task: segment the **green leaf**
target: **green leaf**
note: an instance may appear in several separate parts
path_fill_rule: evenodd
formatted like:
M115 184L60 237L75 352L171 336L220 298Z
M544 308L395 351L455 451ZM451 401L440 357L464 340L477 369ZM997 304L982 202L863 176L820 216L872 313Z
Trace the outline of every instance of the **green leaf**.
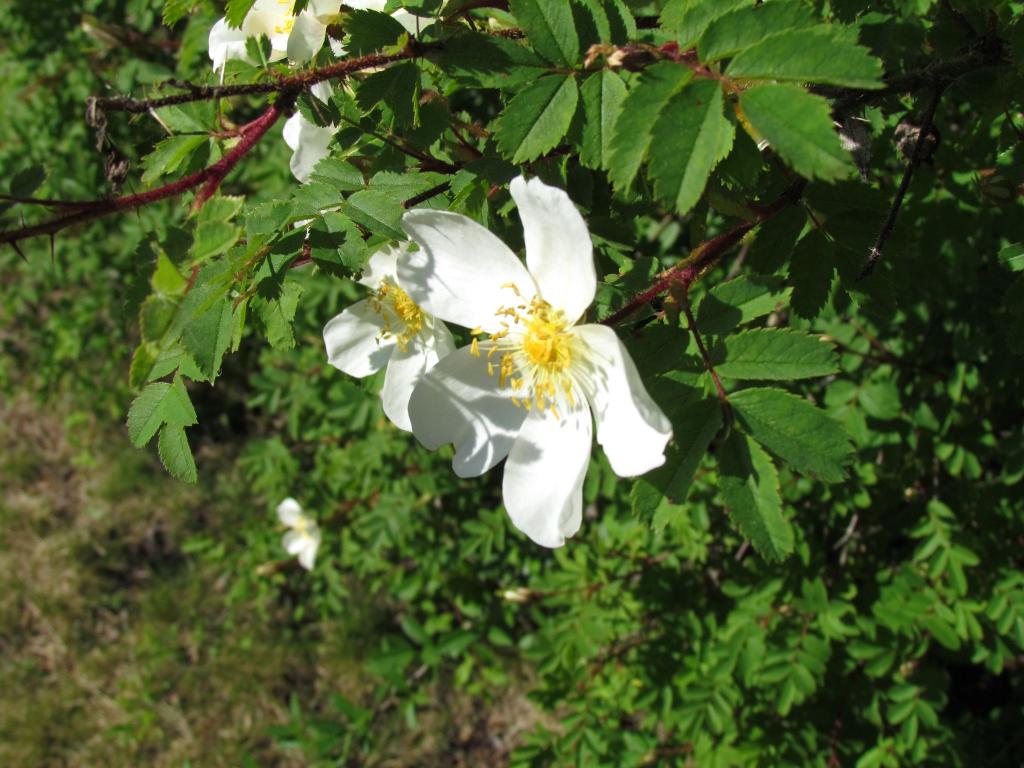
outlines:
M670 62L661 62L647 68L640 77L639 81L626 97L615 125L611 145L611 160L609 168L609 177L617 189L624 190L630 186L647 154L651 144L653 127L658 117L675 94L684 88L694 75L686 68Z
M730 77L744 79L785 80L806 83L818 83L865 89L883 88L881 61L871 55L867 49L857 45L850 38L857 33L855 29L823 25L812 28L791 30L770 36L756 45L741 52L733 59L724 72Z
M766 560L779 561L792 552L794 545L793 531L783 515L777 472L768 454L756 443L740 432L733 431L719 452L720 484L723 501L736 527Z
M196 7L202 0L166 0L164 7L162 19L164 25L168 26L172 26L182 19Z
M1024 271L1024 245L1018 244L1012 244L1002 249L999 255L1000 261L1007 267L1013 271L1017 272Z
M356 102L363 111L368 113L378 106L383 104L391 110L398 125L409 126L418 123L420 76L419 68L413 62L400 62L368 76L360 85L356 94Z
M686 405L673 415L673 440L666 454L666 464L636 481L632 494L632 508L634 513L652 519L652 526L656 529L663 528L668 522L668 517L674 510L670 508L685 502L696 471L711 442L722 426L723 418L722 408L717 400L703 399Z
M515 88L534 81L549 71L546 63L530 49L511 40L475 32L462 31L454 34L446 43L438 58L439 64L447 74L458 82L472 87L495 88Z
M729 398L739 424L759 443L800 472L818 477L826 482L838 482L845 478L844 467L851 461L853 449L848 435L841 425L807 400L777 388L751 388L732 393Z
M345 46L349 56L360 56L376 52L388 47L396 45L407 32L399 22L387 14L370 10L351 10L346 15L344 25L346 34Z
M777 0L770 2L736 9L720 16L709 23L698 43L699 59L704 62L710 62L729 57L756 44L765 38L789 29L806 27L815 24L814 12L801 0Z
M835 259L835 245L819 230L815 229L808 233L797 245L793 253L789 270L789 277L794 286L791 301L792 308L798 315L807 319L813 319L821 312L828 298L831 288Z
M499 148L517 164L533 160L555 147L566 134L577 108L579 93L574 76L551 75L543 77L525 88L511 100L495 124L495 134Z
M170 474L180 480L193 484L197 481L197 470L183 427L174 425L167 425L161 430L158 442L158 450L161 461Z
M775 311L785 300L790 290L784 287L782 279L774 276L739 276L738 277L713 287L700 303L696 316L697 326L702 334L711 335L725 333L740 325Z
M227 0L225 12L225 17L229 26L233 28L240 28L245 18L255 3L255 0Z
M528 40L542 57L554 64L566 66L574 66L579 56L579 41L569 0L510 0L508 8L526 34Z
M226 297L222 297L208 309L193 319L182 333L182 341L184 348L188 351L206 379L212 383L219 372L222 360L231 340L232 326L231 321L233 312L231 301Z
M389 194L375 190L363 190L350 196L344 203L343 212L356 223L366 228L369 232L382 235L388 239L404 240L406 236L402 230L400 223L403 210L400 202Z
M759 85L740 94L739 103L745 119L753 130L753 139L765 139L784 160L803 176L831 181L848 176L854 170L850 155L841 147L838 135L834 129L829 104L824 98L809 93L797 86L788 84Z
M148 443L160 427L165 423L177 426L189 426L196 423L196 414L181 379L177 375L172 383L159 382L148 385L135 399L130 407L127 419L127 425L130 439L135 446L141 447Z
M593 169L610 167L611 141L615 122L618 116L627 93L626 87L620 76L610 70L603 70L587 78L580 89L584 115L580 160L583 165Z
M661 112L651 134L649 170L657 196L675 207L680 214L687 213L700 199L712 170L731 150L734 131L732 124L724 117L722 89L714 80L693 81L672 97Z
M207 142L207 136L184 135L186 136L173 136L159 142L151 153L147 154L142 160L142 165L144 169L142 180L145 184L150 184L162 176L175 172L193 153Z
M668 32L673 33L681 47L685 47L697 41L711 23L717 18L733 10L750 4L750 0L669 0L660 15L660 25Z
M278 294L272 298L257 296L251 300L250 305L254 313L262 324L268 342L274 349L285 350L294 347L295 340L292 326L303 287L294 281L285 281Z
M717 372L721 377L742 380L791 380L829 375L838 371L838 360L833 347L816 337L791 329L774 329L762 328L745 331L720 341L711 351L711 357Z

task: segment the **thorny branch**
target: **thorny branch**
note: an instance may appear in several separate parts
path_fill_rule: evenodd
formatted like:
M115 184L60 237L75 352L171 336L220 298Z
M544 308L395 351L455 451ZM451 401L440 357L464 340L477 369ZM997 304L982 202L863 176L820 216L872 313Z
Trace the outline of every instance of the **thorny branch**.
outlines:
M882 256L884 247L892 234L907 191L917 169L924 157L924 151L932 133L935 115L945 87L938 87L934 92L924 114L912 155L882 228L870 252L868 260L860 274L861 279L868 277L873 271Z
M191 189L197 189L194 205L199 207L214 194L223 180L238 163L259 141L291 105L294 97L284 97L271 106L259 117L242 128L240 141L216 163L179 180L145 192L97 201L90 201L77 204L81 209L39 224L7 232L0 232L0 245L9 244L14 245L20 240L43 235L52 235L71 226L95 220L111 214L129 211L165 199L177 196Z

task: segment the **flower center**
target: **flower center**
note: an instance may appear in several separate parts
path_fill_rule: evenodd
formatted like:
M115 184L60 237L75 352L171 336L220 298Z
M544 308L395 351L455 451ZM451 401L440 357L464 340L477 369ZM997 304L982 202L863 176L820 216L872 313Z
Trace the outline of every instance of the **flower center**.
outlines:
M281 7L280 11L287 15L282 19L281 23L275 25L274 30L275 34L290 34L294 27L295 21L295 17L293 13L294 0L277 0L277 4Z
M402 289L389 279L385 279L370 300L372 308L384 319L381 339L394 337L399 348L404 352L408 348L408 343L422 331L425 318L423 311Z
M500 307L496 314L503 329L494 333L485 341L488 375L497 375L500 387L510 386L516 393L511 397L515 404L528 410L535 407L541 411L551 410L556 419L560 417L559 406L566 406L571 409L575 406L574 381L571 371L578 340L569 330L570 325L563 312L554 309L539 297L528 302L510 307ZM482 356L478 338L484 331L474 328L470 352L477 357ZM512 328L503 318L511 318L517 326ZM514 286L506 286L511 288L519 296Z

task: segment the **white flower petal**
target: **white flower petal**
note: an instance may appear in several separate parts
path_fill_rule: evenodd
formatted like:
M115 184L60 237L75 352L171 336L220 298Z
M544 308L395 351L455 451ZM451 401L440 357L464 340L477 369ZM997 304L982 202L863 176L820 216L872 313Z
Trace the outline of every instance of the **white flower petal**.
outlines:
M324 340L330 364L349 375L359 378L365 377L381 369L389 360L395 347L394 338L380 339L384 326L384 319L370 304L368 300L362 300L350 306L327 323L324 329Z
M285 533L282 539L282 545L289 554L294 556L300 552L306 545L306 538L305 534L294 530Z
M246 42L249 36L244 30L229 27L226 19L222 18L211 28L208 41L208 51L213 71L222 71L227 60L241 60L252 63L247 53Z
M537 284L541 297L556 309L562 310L570 322L577 321L593 301L596 289L596 277L591 239L586 223L565 191L545 184L536 178L527 181L521 176L512 181L510 191L517 205L524 230L527 265Z
M514 404L509 396L499 391L496 377L487 374L486 360L471 354L469 346L446 355L431 371L424 375L413 391L408 410L414 434L426 448L435 449L446 443L454 443L456 448L453 469L459 477L472 477L484 473L507 455L527 412Z
M416 36L436 21L437 19L417 16L403 9L399 9L390 15L402 25L409 34Z
M296 19L287 40L287 56L291 61L302 63L310 61L321 49L326 39L326 26L313 14L305 9Z
M400 255L409 248L410 243L404 243L398 246L388 244L374 252L369 259L358 282L372 289L376 290L386 278L397 282L397 262Z
M411 432L412 426L409 416L409 402L416 385L424 374L435 366L441 357L447 356L455 347L450 331L439 321L435 321L435 326L427 339L422 336L411 339L405 352L396 347L387 366L384 383L381 393L384 412L394 425L400 429Z
M314 84L310 89L311 95L325 104L329 103L333 94L333 90L330 82L325 80Z
M557 548L578 531L582 516L582 485L589 462L592 440L590 410L584 406L576 409L559 420L549 412L532 411L525 421L505 464L503 483L503 499L513 524L539 545Z
M312 570L314 566L317 547L311 545L306 547L298 553L298 561L302 567L308 571Z
M274 0L258 0L242 22L242 30L250 37L263 36L267 37L271 43L271 54L268 60L273 61L286 57L287 53L291 4L283 5Z
M301 506L294 498L288 497L279 504L276 509L276 513L281 523L289 527L293 526L302 517L302 510Z
M597 425L597 441L604 449L613 470L621 477L640 475L664 463L664 449L672 433L671 423L648 393L628 352L611 328L599 325L582 325L572 329L588 346L588 361L591 367L582 383L593 410Z
M350 8L358 10L369 10L382 12L387 4L387 0L343 0L343 4Z
M309 0L306 10L323 20L339 13L341 4L341 0Z
M333 126L321 127L312 123L297 112L289 118L284 127L283 138L293 152L289 165L294 176L302 183L308 182L314 167L330 153L329 146L337 128Z
M406 213L402 220L403 228L420 247L399 263L399 281L401 286L418 305L435 317L471 328L480 327L488 331L499 330L504 319L495 314L500 307L520 303L515 293L508 286L515 286L524 301L530 301L536 291L532 278L513 252L497 237L468 217L453 212L418 209Z

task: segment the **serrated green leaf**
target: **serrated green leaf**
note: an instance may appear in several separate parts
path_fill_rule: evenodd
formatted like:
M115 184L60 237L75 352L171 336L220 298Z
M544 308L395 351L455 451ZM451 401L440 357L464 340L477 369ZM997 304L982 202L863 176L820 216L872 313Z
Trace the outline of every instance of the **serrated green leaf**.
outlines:
M855 29L826 25L816 27L790 30L766 38L756 45L741 52L731 61L725 72L726 76L743 79L784 80L806 83L817 83L864 89L875 89L883 87L881 61L871 55L867 49L855 44Z
M364 227L370 232L395 240L404 240L405 236L400 225L401 216L404 212L401 201L386 193L375 190L363 190L352 195L344 202L343 211L351 220Z
M722 89L714 80L701 80L692 82L672 96L661 112L652 131L649 172L657 196L677 209L677 213L686 214L700 199L712 170L731 150L734 131L732 124L724 117Z
M854 169L850 156L841 146L831 118L831 110L826 100L795 85L787 84L772 84L759 86L742 92L739 102L745 119L754 132L753 138L767 140L774 150L802 176L832 181L851 175Z
M418 66L411 62L401 62L369 76L361 83L356 93L356 102L364 112L369 112L379 105L387 106L391 111L397 124L401 126L410 126L418 123L418 100L420 81L420 74Z
M250 307L263 325L268 343L275 349L284 350L294 347L295 340L292 326L300 297L304 287L293 281L286 281L280 288L279 293L272 298L257 296L250 301Z
M609 70L603 70L587 78L580 89L580 95L584 112L584 118L580 157L580 162L585 166L591 168L608 168L611 154L611 140L615 123L627 93L626 87L620 76Z
M202 0L166 0L164 7L162 18L163 25L172 26L182 19L196 7Z
M181 379L176 376L173 382L158 382L148 385L135 399L130 407L127 419L127 425L130 439L135 446L141 447L148 443L164 423L182 427L196 424L196 414Z
M345 17L344 27L346 32L345 45L348 55L360 56L376 52L388 47L396 45L406 32L405 28L389 14L371 10L350 10Z
M495 124L495 137L502 152L517 164L533 160L555 147L566 134L577 108L579 93L574 76L550 75L541 78L518 93L509 103Z
M207 381L213 382L219 372L222 360L231 340L232 303L226 297L222 297L204 312L193 319L182 333L182 342L185 349L190 354Z
M549 71L546 63L529 48L511 40L475 32L460 31L450 38L439 55L439 64L447 74L458 82L472 87L495 88L515 88L534 81Z
M702 399L689 404L673 414L673 441L666 453L666 460L664 465L638 480L632 492L632 509L635 514L651 518L654 529L661 529L669 522L667 518L673 511L670 507L680 505L685 502L696 471L711 442L722 426L723 414L721 405L715 400Z
M509 7L510 11L526 34L528 40L539 54L551 63L566 66L572 66L576 64L580 51L580 45L569 0L510 0Z
M783 514L777 473L770 457L759 445L738 431L733 431L723 445L719 453L720 485L723 500L733 522L765 560L779 561L792 552L794 545L793 530Z
M697 326L702 334L713 335L727 332L738 326L774 311L785 301L790 291L777 276L741 276L713 287L700 303L696 314Z
M184 135L186 136L173 136L159 142L151 153L147 154L142 160L144 171L142 178L143 183L149 184L161 177L174 172L186 162L193 152L197 150L207 142L207 136Z
M176 478L185 482L194 484L197 480L197 471L189 444L183 428L179 426L168 425L161 430L158 442L158 450L161 461L169 473Z
M759 443L799 472L815 476L826 482L840 482L845 476L845 467L852 458L853 451L849 436L841 425L808 401L783 390L774 388L750 388L731 394L729 399L741 427Z
M227 0L225 12L225 17L229 26L233 28L240 28L246 16L254 5L256 0Z
M615 123L610 152L609 177L617 189L624 190L630 186L650 148L653 128L658 117L674 94L681 90L693 77L691 70L670 62L661 62L647 68L642 74L637 85L632 88L623 102L619 116Z
M717 373L724 378L744 380L792 380L830 375L838 371L838 359L833 347L816 337L791 329L774 329L762 328L749 330L723 339L713 347L710 354Z
M695 43L713 20L737 8L750 4L750 0L670 0L665 5L660 17L660 25L668 32L673 33L680 46L684 47Z
M769 2L735 9L716 18L709 23L701 36L697 46L701 62L710 62L729 57L760 42L767 37L790 29L807 27L816 23L813 11L801 0L776 0Z
M824 307L830 293L835 261L834 251L836 246L816 228L808 233L798 244L792 255L789 271L789 277L794 286L790 305L798 315L807 319L814 319Z

